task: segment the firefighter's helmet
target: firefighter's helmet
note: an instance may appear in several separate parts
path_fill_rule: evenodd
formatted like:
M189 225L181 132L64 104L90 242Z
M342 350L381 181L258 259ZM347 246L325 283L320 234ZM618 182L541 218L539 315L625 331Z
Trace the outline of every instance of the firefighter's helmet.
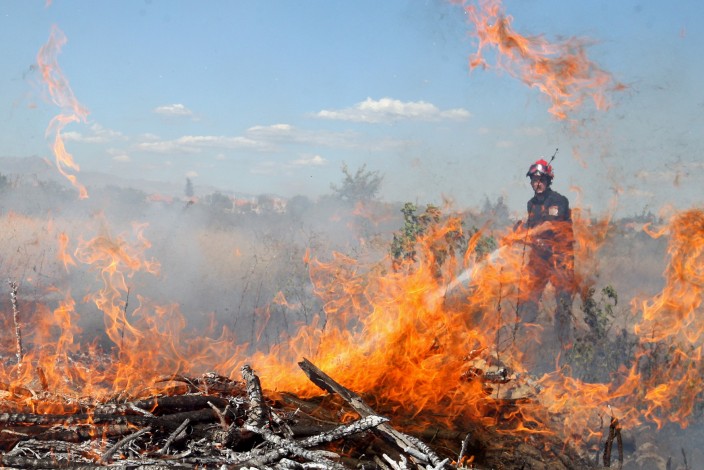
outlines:
M531 165L526 175L527 177L540 176L546 175L551 181L554 177L553 168L548 162L541 158Z

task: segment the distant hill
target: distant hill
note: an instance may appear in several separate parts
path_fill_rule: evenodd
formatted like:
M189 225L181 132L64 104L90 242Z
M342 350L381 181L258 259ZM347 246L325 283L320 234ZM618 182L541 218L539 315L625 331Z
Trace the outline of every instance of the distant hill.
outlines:
M153 181L137 178L124 178L109 174L98 172L82 171L77 174L78 181L87 188L99 188L111 186L123 188L132 188L142 191L147 194L159 194L180 197L184 196L185 186L185 180L179 182ZM29 156L25 157L0 157L0 174L7 176L12 180L17 178L23 181L52 181L68 188L72 185L64 176L60 174L53 162L37 156ZM196 185L196 195L202 195L220 192L243 198L253 197L253 195L236 193L211 186Z
M52 164L43 158L36 156L30 156L26 157L0 157L0 173L6 176L11 176L16 175L26 177L36 177L36 179L44 181L56 181L60 179L64 179Z

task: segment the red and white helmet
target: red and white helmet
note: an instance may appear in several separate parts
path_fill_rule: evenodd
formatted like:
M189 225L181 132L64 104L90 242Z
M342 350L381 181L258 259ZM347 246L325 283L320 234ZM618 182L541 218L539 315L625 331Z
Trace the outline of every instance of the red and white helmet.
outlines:
M537 176L541 176L546 175L551 181L554 177L553 168L548 162L541 158L531 165L526 175L528 177Z

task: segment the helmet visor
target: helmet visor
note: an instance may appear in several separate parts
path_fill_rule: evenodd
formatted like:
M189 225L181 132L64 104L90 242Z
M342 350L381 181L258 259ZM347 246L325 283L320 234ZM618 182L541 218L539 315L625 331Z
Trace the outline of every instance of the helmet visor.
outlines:
M531 177L536 176L540 176L544 175L549 177L550 176L550 172L548 171L548 167L542 164L538 163L531 165L528 172L527 172L526 176Z

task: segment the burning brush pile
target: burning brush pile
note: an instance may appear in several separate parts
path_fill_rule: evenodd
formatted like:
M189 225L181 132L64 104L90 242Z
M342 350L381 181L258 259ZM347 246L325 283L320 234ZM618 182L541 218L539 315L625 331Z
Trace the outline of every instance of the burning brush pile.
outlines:
M544 436L531 440L513 438L480 427L470 422L464 424L461 431L438 427L423 427L407 433L396 430L388 417L381 416L358 395L342 386L306 359L298 364L311 381L330 394L312 399L302 399L290 393L265 393L258 377L247 364L241 369L242 381L237 381L215 374L206 374L197 378L174 376L157 380L149 389L152 395L141 397L116 396L101 402L88 399L69 399L53 393L3 384L0 444L3 453L0 460L4 467L33 468L155 467L162 468L377 468L381 469L432 468L549 468L586 468L586 462L558 440ZM39 411L56 407L63 409L61 413ZM502 405L506 413L515 408L507 402ZM480 454L483 464L473 462Z

